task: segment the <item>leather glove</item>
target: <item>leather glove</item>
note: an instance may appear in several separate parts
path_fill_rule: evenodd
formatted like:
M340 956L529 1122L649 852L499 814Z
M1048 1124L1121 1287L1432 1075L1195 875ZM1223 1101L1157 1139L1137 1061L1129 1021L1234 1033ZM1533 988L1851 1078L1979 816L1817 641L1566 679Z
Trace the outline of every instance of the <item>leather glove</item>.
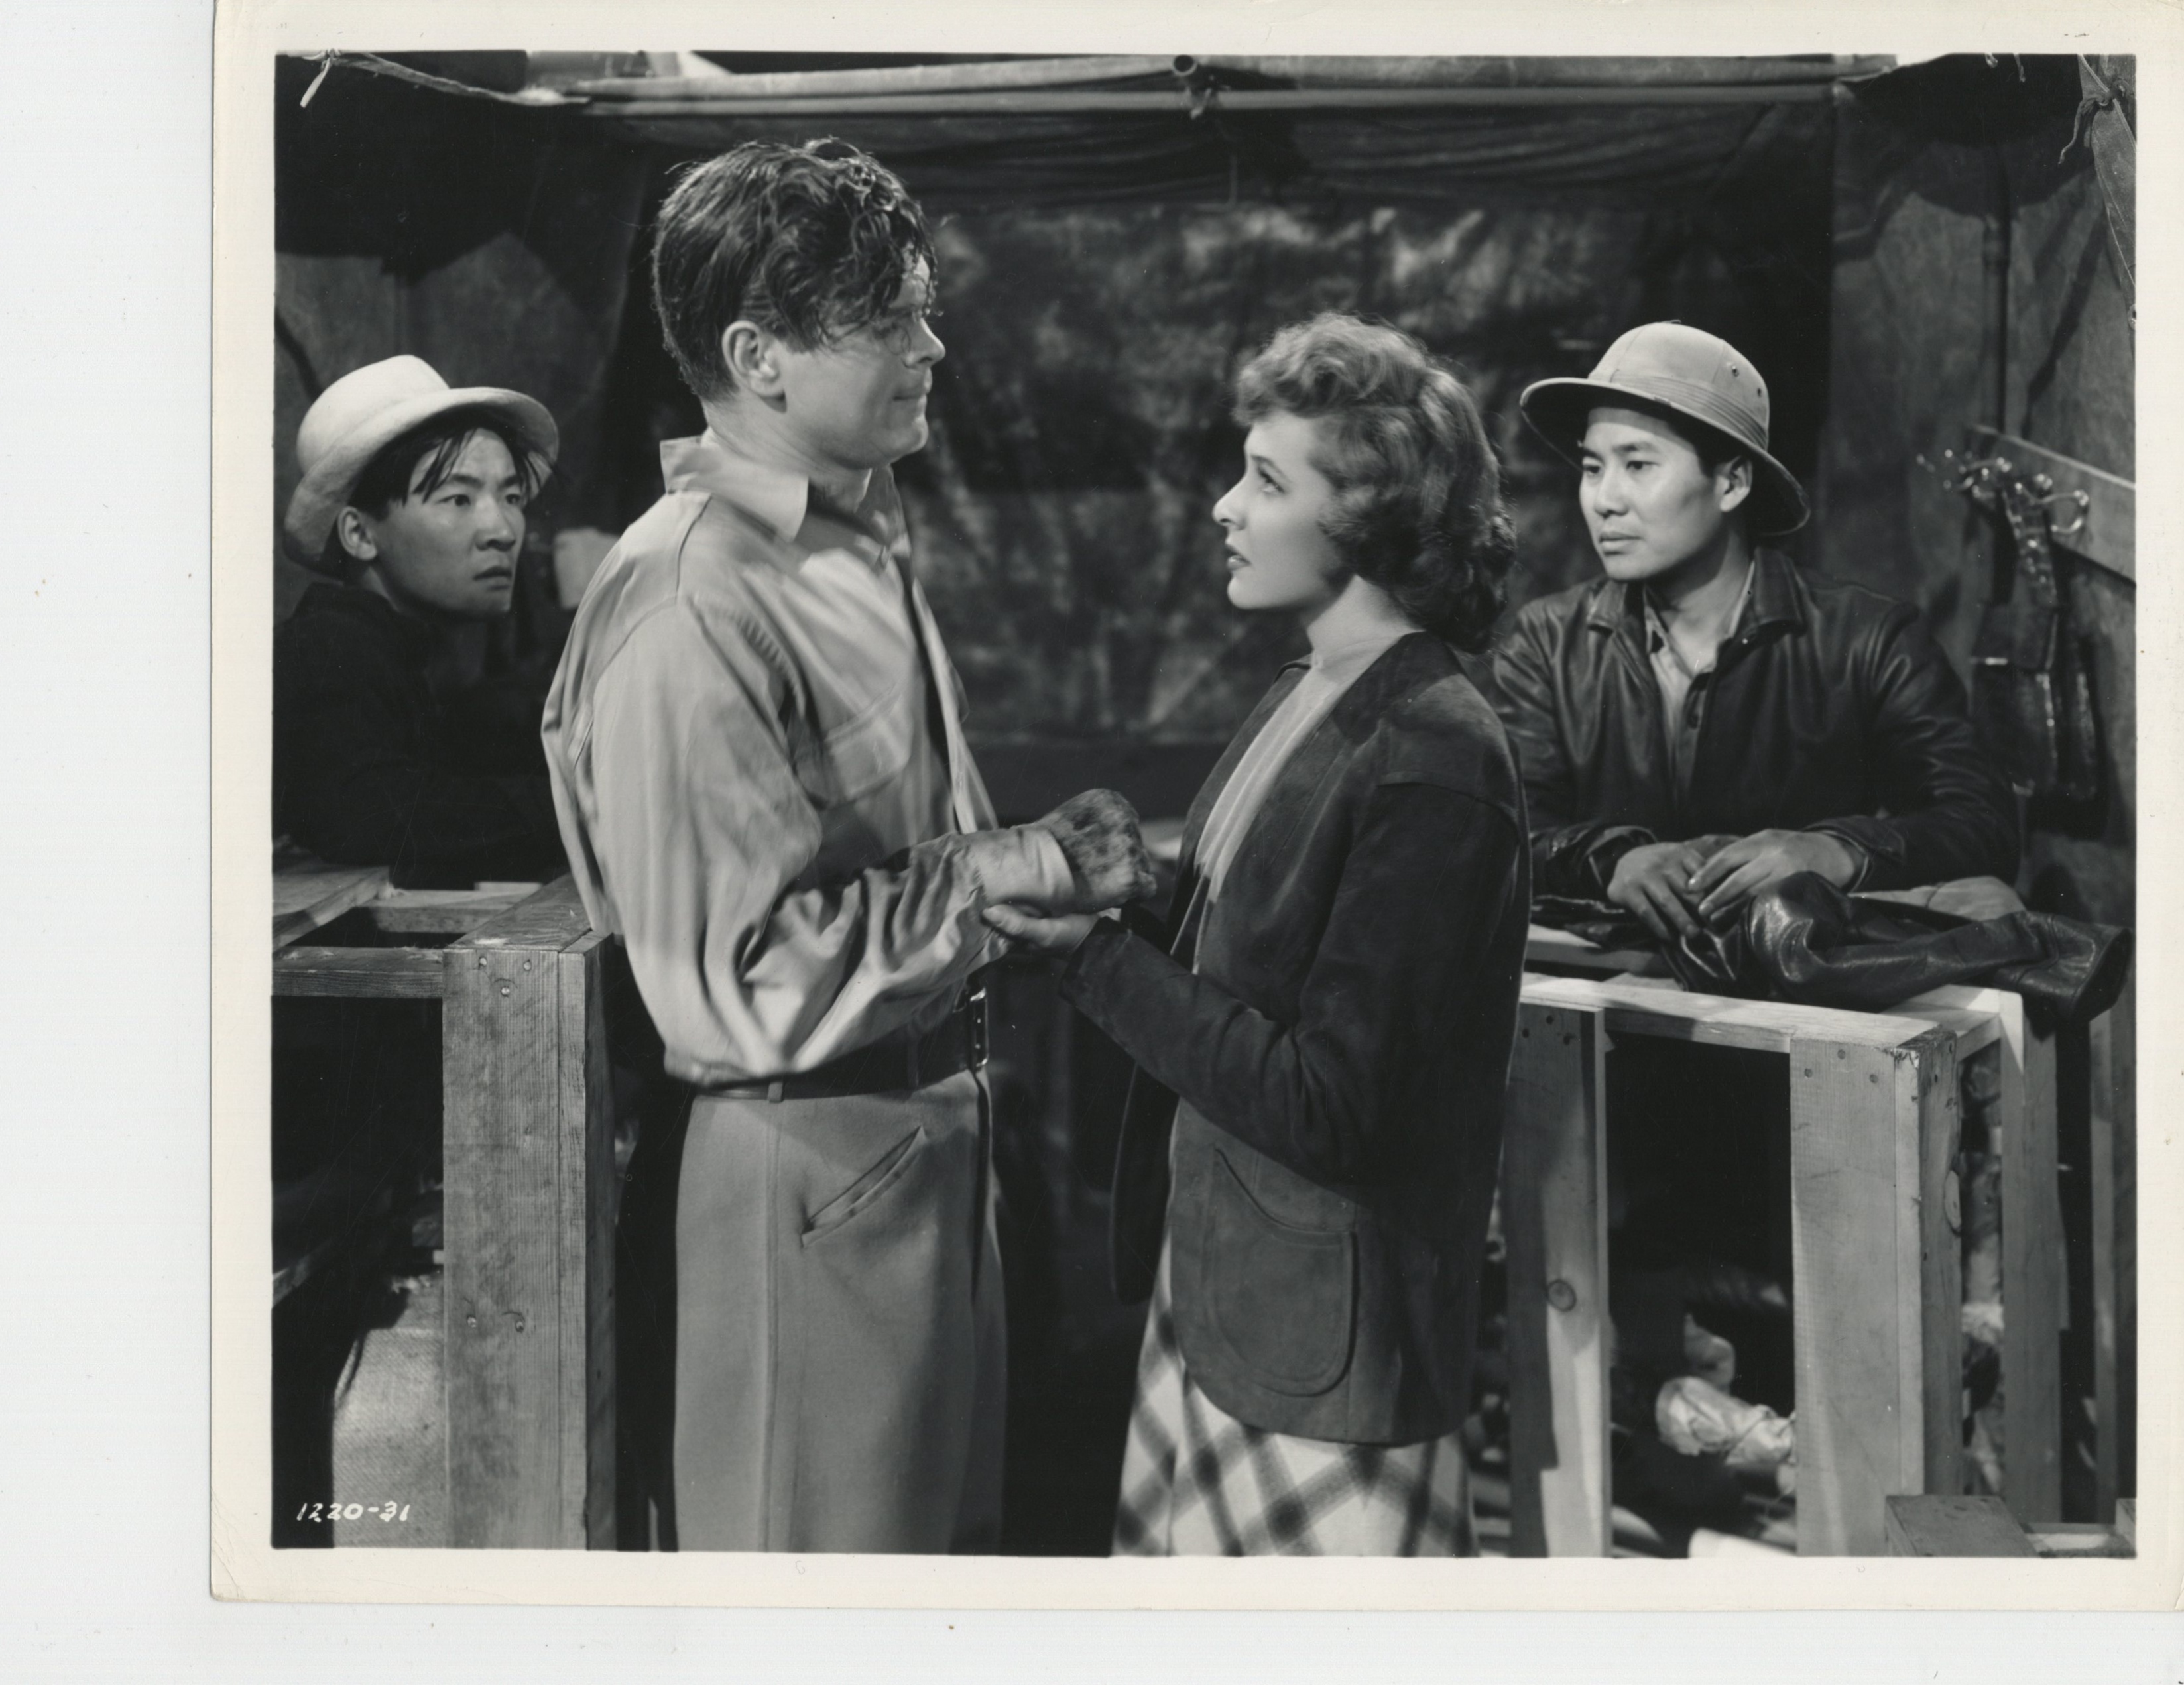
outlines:
M1138 816L1131 803L1113 790L1095 789L1073 796L1034 824L1056 839L1070 866L1076 898L1072 911L1097 911L1150 897L1156 887L1152 865L1141 837Z

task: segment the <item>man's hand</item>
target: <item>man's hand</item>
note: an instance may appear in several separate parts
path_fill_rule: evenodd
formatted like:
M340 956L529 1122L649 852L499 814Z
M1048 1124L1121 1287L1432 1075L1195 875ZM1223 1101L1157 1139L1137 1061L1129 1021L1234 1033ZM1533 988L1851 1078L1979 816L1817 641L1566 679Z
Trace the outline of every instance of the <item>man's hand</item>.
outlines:
M1696 935L1700 928L1695 914L1697 898L1691 890L1692 879L1707 858L1704 844L1715 838L1641 844L1624 854L1617 863L1607 891L1607 899L1635 914L1661 941L1672 942L1680 934Z
M1073 914L1039 916L1006 904L988 905L982 915L988 924L1009 937L1015 947L1037 951L1053 957L1065 957L1084 941L1095 924L1095 915Z
M1789 876L1802 871L1815 871L1839 888L1848 885L1858 872L1860 863L1851 849L1838 839L1823 833L1771 828L1733 841L1713 854L1693 876L1691 887L1701 919L1715 924L1741 908L1753 894Z
M1079 910L1099 910L1151 896L1156 886L1151 862L1140 836L1138 816L1128 800L1112 790L1095 789L1073 797L1034 823L1054 837L1068 861L1078 892L1077 906Z

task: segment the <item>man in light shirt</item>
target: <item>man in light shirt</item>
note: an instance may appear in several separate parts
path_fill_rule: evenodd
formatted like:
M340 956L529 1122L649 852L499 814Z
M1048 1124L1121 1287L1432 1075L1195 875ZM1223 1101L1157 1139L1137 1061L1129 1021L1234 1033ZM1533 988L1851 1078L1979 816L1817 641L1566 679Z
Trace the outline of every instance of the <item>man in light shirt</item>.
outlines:
M991 1227L982 1000L970 987L996 943L980 915L994 902L1094 911L1150 892L1152 876L1127 802L1092 792L1034 825L999 830L961 731L961 692L915 575L889 464L927 442L926 400L944 348L933 331L933 257L922 214L896 178L853 147L747 143L687 173L662 207L655 242L655 300L670 352L705 410L706 432L662 446L666 496L626 533L586 591L545 711L543 731L569 859L594 926L621 935L673 1075L694 1090L676 1199L674 1528L680 1549L894 1551L993 1549L998 1532L1003 1384L1000 1285Z

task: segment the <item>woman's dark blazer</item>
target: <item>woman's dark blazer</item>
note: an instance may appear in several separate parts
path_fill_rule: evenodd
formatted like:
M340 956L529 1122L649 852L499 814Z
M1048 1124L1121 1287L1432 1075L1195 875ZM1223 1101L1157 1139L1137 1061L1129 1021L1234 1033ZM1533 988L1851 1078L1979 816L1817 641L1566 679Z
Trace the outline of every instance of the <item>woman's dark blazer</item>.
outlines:
M1466 1414L1480 1263L1494 1186L1529 900L1522 788L1502 727L1442 642L1422 633L1402 637L1359 677L1282 768L1230 865L1221 896L1201 917L1195 849L1215 800L1251 741L1301 677L1302 665L1285 671L1239 734L1195 803L1184 834L1183 872L1161 942L1103 920L1067 961L1061 992L1137 1061L1116 1168L1117 1284L1128 1300L1150 1292L1167 1214L1176 1333L1192 1381L1222 1410L1263 1430L1357 1443L1409 1443L1448 1432Z

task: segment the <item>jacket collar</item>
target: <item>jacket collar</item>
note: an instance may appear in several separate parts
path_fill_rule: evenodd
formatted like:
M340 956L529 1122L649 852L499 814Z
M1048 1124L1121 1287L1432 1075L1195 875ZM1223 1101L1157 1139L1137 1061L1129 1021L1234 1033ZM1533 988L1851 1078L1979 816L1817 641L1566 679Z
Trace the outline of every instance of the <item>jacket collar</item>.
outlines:
M1754 553L1751 597L1742 619L1730 642L1750 642L1773 627L1802 628L1807 622L1805 592L1793 564L1779 552L1762 548ZM1643 647L1643 591L1623 581L1604 580L1596 587L1586 622L1592 630L1611 634L1625 630Z

